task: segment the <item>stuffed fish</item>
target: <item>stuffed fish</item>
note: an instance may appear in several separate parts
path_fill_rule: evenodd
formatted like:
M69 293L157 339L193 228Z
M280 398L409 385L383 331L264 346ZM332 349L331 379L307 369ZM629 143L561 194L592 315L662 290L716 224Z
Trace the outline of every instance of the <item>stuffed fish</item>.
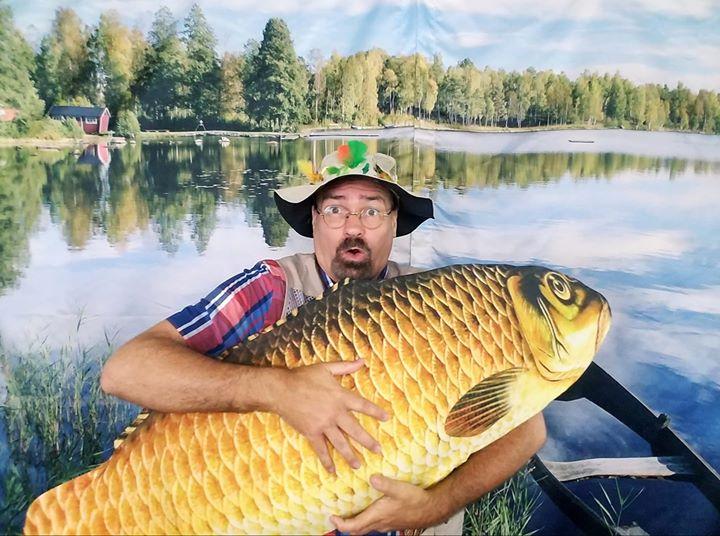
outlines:
M40 496L27 511L25 534L156 534L319 534L333 530L329 515L354 516L381 496L368 482L374 472L426 487L440 481L472 454L535 415L583 374L604 338L610 324L610 307L601 295L573 278L541 267L498 265L458 265L381 281L357 281L340 284L275 325L225 353L229 361L260 366L289 367L363 357L368 367L342 378L342 384L385 409L391 417L385 423L358 413L360 424L382 444L382 455L357 447L364 464L355 471L333 450L338 477L328 475L307 440L275 414L259 412L245 414L229 413L152 414L137 425L104 464Z

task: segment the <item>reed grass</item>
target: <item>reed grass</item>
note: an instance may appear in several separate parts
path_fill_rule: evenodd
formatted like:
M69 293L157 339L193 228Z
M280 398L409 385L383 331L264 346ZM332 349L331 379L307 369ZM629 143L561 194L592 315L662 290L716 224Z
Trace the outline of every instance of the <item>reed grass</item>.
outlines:
M466 507L463 531L463 536L530 536L536 532L529 530L529 523L540 504L540 498L541 494L530 473L530 467L527 465L511 478L493 491Z
M98 347L85 347L79 344L67 345L57 350L49 350L42 341L28 350L19 352L6 348L0 340L0 373L4 382L5 391L0 409L0 533L21 533L27 508L33 499L48 489L85 472L105 460L111 454L113 441L137 412L136 407L104 394L99 387L99 375L103 364L112 352L112 345L106 336L106 343Z
M600 514L609 534L614 534L616 530L621 528L622 516L627 510L638 498L645 489L641 487L626 490L621 490L619 481L616 477L614 480L614 490L608 492L603 484L599 484L602 495L603 496L599 498L591 494L595 502L599 509Z

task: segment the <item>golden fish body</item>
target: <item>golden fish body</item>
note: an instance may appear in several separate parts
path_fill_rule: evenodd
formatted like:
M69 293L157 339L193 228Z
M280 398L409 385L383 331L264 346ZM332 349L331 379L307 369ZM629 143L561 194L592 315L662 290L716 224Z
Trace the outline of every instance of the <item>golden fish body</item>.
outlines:
M355 471L334 451L337 477L327 474L307 440L274 414L258 412L243 414L230 413L152 414L126 438L107 462L86 474L45 493L31 505L26 518L25 533L158 533L277 534L326 533L334 528L328 519L332 513L345 517L360 512L381 495L368 482L374 472L427 487L444 478L472 454L536 414L577 379L588 366L610 325L609 307L603 297L576 280L544 268L497 265L458 265L380 282L355 282L337 287L322 299L310 302L265 333L228 352L227 359L243 363L288 367L364 357L367 367L342 379L343 385L384 408L392 416L385 423L360 414L357 419L382 444L381 456L357 447L364 464Z

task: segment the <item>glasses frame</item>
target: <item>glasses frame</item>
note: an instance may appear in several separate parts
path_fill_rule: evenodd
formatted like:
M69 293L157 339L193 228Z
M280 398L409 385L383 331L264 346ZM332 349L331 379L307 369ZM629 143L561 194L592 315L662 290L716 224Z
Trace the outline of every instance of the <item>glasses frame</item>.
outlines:
M368 207L364 208L360 211L350 211L340 205L328 205L323 210L319 210L317 206L313 206L314 210L320 215L327 226L332 229L341 229L346 223L350 216L357 216L364 229L373 230L380 228L385 221L385 220L395 209L394 207L386 212L384 212L374 207ZM345 218L343 222L339 225L334 227L328 223L324 210L329 207L337 207L346 211ZM375 227L368 227L362 217L362 214L366 211L371 209L378 210L379 214L383 217L380 224Z

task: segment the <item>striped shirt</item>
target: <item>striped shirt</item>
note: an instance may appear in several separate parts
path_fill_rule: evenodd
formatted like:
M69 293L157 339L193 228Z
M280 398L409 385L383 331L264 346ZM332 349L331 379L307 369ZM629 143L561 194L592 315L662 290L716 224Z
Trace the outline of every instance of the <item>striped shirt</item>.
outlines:
M282 318L286 287L286 276L278 261L264 259L251 268L236 275L224 282L197 303L187 307L167 318L183 337L190 348L207 355L215 357ZM316 264L323 286L327 288L333 285L334 281ZM388 271L386 266L379 275L377 279L384 279Z
M183 337L190 348L210 356L214 357L277 321L281 318L284 304L286 281L284 272L277 262L272 260L265 260L225 281L197 303L186 307L167 319Z

